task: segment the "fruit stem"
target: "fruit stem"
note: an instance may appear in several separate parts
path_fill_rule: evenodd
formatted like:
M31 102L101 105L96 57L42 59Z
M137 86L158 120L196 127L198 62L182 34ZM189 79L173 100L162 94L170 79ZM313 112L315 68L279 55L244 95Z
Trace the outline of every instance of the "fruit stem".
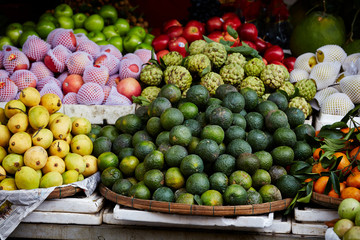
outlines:
M351 24L350 38L350 42L354 41L353 40L353 31L354 27L357 17L360 12L360 7L356 12L354 16L353 20Z
M23 113L27 113L25 111L19 108L15 107L8 106L8 109L16 109L22 111Z
M325 16L326 10L326 0L323 0L323 13Z

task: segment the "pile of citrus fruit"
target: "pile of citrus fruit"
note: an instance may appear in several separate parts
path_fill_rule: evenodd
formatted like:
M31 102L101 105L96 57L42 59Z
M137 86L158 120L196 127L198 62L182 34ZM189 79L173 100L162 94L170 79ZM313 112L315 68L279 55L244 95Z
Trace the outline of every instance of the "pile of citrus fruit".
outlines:
M114 125L100 127L93 126L91 133L94 145L93 153L98 159L98 167L101 172L101 183L118 194L143 199L191 204L198 204L214 206L227 205L259 204L294 197L303 183L290 174L291 166L312 157L312 148L306 141L305 136L314 137L315 129L305 122L305 115L299 108L288 107L285 96L280 92L272 93L267 100L260 99L255 91L249 88L242 89L240 93L235 87L229 84L223 84L218 87L214 96L210 96L209 92L203 85L192 85L184 95L174 84L167 84L162 87L158 97L147 106L140 106L135 113L119 117Z

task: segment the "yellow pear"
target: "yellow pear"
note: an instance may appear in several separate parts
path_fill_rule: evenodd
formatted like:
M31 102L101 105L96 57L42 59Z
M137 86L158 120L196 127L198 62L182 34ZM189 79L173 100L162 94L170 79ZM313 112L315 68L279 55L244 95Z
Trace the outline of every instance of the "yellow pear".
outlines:
M8 121L7 125L9 130L13 133L21 132L25 132L27 130L29 123L27 114L23 113L24 112L19 112L12 116Z
M71 120L69 116L65 115L61 115L54 119L50 125L50 129L53 133L55 139L65 139L71 131Z
M95 156L91 155L87 155L83 156L83 158L86 166L85 170L82 174L86 177L90 176L98 171L97 160L97 158Z
M51 114L49 118L48 128L53 121L55 119L59 116L64 115L64 114L60 112L56 112L52 114Z
M10 178L7 178L3 179L0 183L0 190L6 190L8 191L17 190L16 183L15 185L15 180L16 179L8 177Z
M32 107L38 105L39 105L41 97L40 93L36 88L30 87L28 87L20 91L19 99L24 105L28 107Z
M6 149L4 147L0 146L0 165L5 157L6 157L7 153Z
M45 128L48 124L49 120L49 116L50 116L48 111L44 106L38 105L37 106L31 107L28 112L29 123L33 129Z
M4 108L0 108L0 124L6 125L8 120L8 118L6 117Z
M42 176L40 180L40 188L47 188L52 187L59 186L63 184L63 180L62 175L58 172L54 171L56 172L49 172Z
M38 173L33 168L26 166L22 166L15 174L15 183L18 189L34 189L39 188L40 180Z
M60 110L62 104L61 100L59 96L53 93L47 93L42 96L40 100L40 105L44 106L48 111L50 115Z
M5 169L1 166L0 167L0 181L1 181L6 178L6 173Z
M6 125L0 125L0 146L5 148L6 147L8 146L10 138L11 138L11 133Z
M42 128L35 132L32 136L32 142L34 146L40 146L44 148L44 149L48 149L52 143L53 141L53 136L52 132L48 129L46 128Z
M4 111L5 111L5 116L9 119L15 114L21 112L26 113L26 106L19 100L10 100L10 101L6 103Z
M91 122L87 119L83 117L77 117L72 123L72 133L73 135L84 134L88 134L91 130Z
M81 181L85 179L85 178L83 174L79 174L78 179L77 181Z
M75 170L69 170L65 171L62 175L63 180L63 184L69 184L75 182L79 181L78 180L79 174L79 172Z
M48 150L50 155L53 156L57 156L61 158L63 158L68 154L70 150L70 146L69 145L66 141L62 140L54 140L52 144L50 146Z
M61 174L65 172L65 163L63 159L57 156L49 156L45 165L42 169L42 173L45 174L52 171L56 171L60 173Z
M63 140L66 141L70 146L71 142L71 141L73 137L71 133L67 134L69 135Z
M24 155L24 164L36 170L38 170L44 167L46 163L48 157L48 153L47 152L43 147L39 146L33 146L26 151Z
M32 142L31 137L28 133L24 132L19 132L12 135L9 141L9 150L14 153L21 154L22 154L32 146Z
M93 150L93 143L89 137L87 135L83 134L80 134L73 137L70 144L71 150L73 153L77 153L83 156L91 154Z
M82 156L76 153L68 153L65 158L64 161L65 161L65 165L67 170L75 170L79 172L79 173L83 173L85 171L86 165L84 161Z

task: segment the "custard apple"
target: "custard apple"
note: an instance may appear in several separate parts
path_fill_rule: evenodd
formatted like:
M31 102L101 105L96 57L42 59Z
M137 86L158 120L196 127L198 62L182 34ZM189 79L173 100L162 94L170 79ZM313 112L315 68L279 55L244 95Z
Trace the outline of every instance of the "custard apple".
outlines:
M260 75L260 79L264 82L265 86L267 86L273 89L276 89L280 87L285 81L288 74L288 73L289 72L285 71L284 67L276 64L268 64L261 73Z
M161 83L163 76L163 72L160 67L157 66L153 64L148 64L141 70L140 77L140 81L148 85L155 86L159 85Z
M317 87L315 81L311 79L303 79L295 83L295 88L296 86L299 90L299 94L302 98L303 97L308 101L312 100L314 98L317 91Z
M225 64L228 65L226 64L236 63L242 66L243 68L246 63L247 62L245 57L240 53L234 52L236 53L233 53L229 54L226 60Z
M161 89L161 88L154 86L149 86L145 88L144 88L141 93L141 96L145 97L149 102L151 102L155 99L156 99Z
M219 72L224 82L224 83L234 85L232 86L236 86L240 84L244 77L244 69L239 65L235 63L231 63L233 64L225 65L220 69L220 72Z
M223 80L220 74L214 72L210 72L206 74L201 78L200 84L206 87L212 96L214 96L217 88L221 85L224 84Z
M166 84L169 84L170 83L175 85L183 91L184 90L190 87L190 86L192 82L192 77L190 73L185 67L181 66L168 66L164 71L164 80Z
M260 78L253 76L248 76L250 77L246 77L243 81L242 80L240 86L240 90L247 87L252 89L256 91L259 97L263 96L263 95L265 92L265 88L264 84Z
M186 58L184 63L184 67L186 68L192 73L199 75L200 77L203 76L203 72L206 68L206 72L204 73L207 73L211 71L211 62L209 58L204 54L194 54L196 55L191 55Z
M279 90L281 90L285 92L286 92L289 97L293 96L295 93L295 87L291 82L287 81L285 81L279 88Z
M257 58L253 58L247 62L244 66L244 70L246 75L249 76L259 76L260 74L264 69L266 65L265 64L261 59Z
M192 42L191 43L188 49L189 51L189 55L193 55L201 53L203 53L205 47L208 43L205 41L201 39L200 40L196 40Z
M171 66L178 66L182 65L183 57L179 52L175 51L172 51L168 53L161 58L163 61L166 67Z
M220 68L225 62L227 58L227 52L224 45L220 43L216 42L211 42L206 45L203 52L210 60L215 68Z
M295 107L303 111L306 119L309 115L310 115L312 111L311 106L309 108L309 105L305 98L297 96L298 97L291 98L288 105L289 109L291 107Z

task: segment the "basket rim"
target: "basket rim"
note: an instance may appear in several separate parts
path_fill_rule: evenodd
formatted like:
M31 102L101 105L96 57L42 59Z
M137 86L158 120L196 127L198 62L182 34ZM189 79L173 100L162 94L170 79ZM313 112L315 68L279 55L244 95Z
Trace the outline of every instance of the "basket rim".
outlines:
M50 193L46 199L58 199L75 195L77 193L85 191L81 188L76 186L69 185L67 186L58 186Z
M193 215L214 216L228 216L251 215L257 215L264 214L272 212L284 210L290 205L292 198L286 198L281 200L259 204L249 205L218 206L193 205L171 202L167 202L152 200L147 200L139 199L132 197L128 197L114 192L101 183L100 182L99 187L100 193L107 199L117 204L133 208L139 210L144 210L152 212L157 212L177 214Z
M338 208L339 204L341 203L343 199L341 198L336 198L323 194L315 192L313 192L311 197L311 201L320 205L327 207L334 208Z

